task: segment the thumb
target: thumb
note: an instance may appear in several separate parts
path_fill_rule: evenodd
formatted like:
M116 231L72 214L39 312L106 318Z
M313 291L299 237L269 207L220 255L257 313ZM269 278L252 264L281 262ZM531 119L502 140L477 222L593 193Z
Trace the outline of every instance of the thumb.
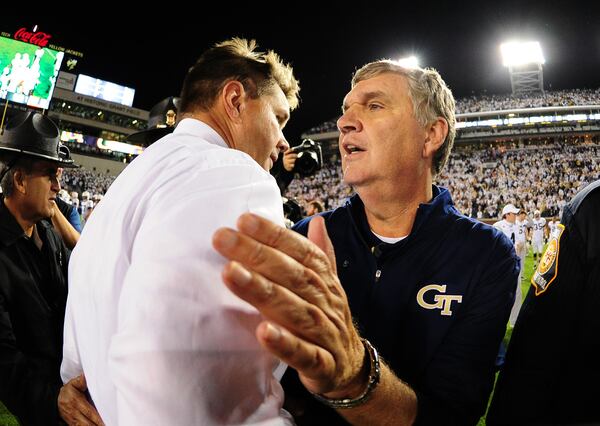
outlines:
M308 230L308 239L319 247L326 255L331 265L333 272L337 274L336 262L334 249L328 234L323 217L317 215L310 220Z

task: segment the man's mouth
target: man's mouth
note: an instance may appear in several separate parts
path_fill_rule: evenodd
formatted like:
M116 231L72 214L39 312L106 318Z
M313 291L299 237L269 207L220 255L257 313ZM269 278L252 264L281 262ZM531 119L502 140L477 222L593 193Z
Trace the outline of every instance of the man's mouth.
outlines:
M361 152L362 152L366 151L361 147L357 145L350 143L344 143L342 146L346 154L350 155Z

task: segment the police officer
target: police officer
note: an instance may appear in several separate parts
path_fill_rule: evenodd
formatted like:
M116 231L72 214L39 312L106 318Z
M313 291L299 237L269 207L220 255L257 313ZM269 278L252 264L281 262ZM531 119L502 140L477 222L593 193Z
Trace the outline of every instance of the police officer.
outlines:
M60 188L57 177L58 169L77 167L70 157L68 149L60 144L58 127L47 117L35 111L16 114L8 124L0 140L0 184L4 192L0 198L0 399L23 425L56 424L59 419L57 401L62 384L59 373L62 351L62 336L67 287L68 250L49 222L56 211L55 199Z
M597 386L600 381L600 370L597 365L600 348L600 264L600 181L596 181L580 191L564 209L561 221L552 232L548 246L531 280L532 284L512 335L504 368L500 374L487 420L487 425L536 424L600 424L600 409L597 402Z

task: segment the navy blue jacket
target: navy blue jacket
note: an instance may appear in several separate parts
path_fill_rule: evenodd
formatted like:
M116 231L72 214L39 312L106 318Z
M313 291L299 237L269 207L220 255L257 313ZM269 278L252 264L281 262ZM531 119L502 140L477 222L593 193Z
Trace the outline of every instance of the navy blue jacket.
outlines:
M553 236L533 278L539 286L537 290L532 286L524 303L511 338L504 367L499 377L487 420L488 425L549 424L600 424L600 408L598 401L600 337L600 181L596 181L579 192L570 203L565 206L559 227Z
M356 194L341 208L322 214L335 249L338 275L347 294L351 310L361 335L371 342L398 377L409 384L418 394L418 424L444 425L461 424L475 424L484 413L494 380L495 360L514 298L519 268L519 260L510 241L497 229L461 215L454 207L448 190L434 186L432 202L419 205L412 231L406 238L394 244L383 243L370 232L361 200ZM332 410L310 399L309 393L303 393L292 371L285 380L287 407L295 414L298 424L344 424L343 420ZM310 217L295 225L295 230L306 235Z

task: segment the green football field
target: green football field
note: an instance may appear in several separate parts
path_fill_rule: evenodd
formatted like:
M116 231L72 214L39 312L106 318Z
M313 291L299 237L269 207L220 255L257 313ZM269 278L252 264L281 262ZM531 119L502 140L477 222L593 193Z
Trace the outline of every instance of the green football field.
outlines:
M534 271L533 266L533 260L531 250L525 260L525 268L524 273L522 278L521 287L523 294L523 299L524 299L530 286L530 278ZM9 413L0 401L0 426L18 426L19 424L13 416ZM510 336L512 332L512 328L507 327L507 331L505 337L506 344L510 340ZM478 424L478 426L484 426L486 421L482 418Z

